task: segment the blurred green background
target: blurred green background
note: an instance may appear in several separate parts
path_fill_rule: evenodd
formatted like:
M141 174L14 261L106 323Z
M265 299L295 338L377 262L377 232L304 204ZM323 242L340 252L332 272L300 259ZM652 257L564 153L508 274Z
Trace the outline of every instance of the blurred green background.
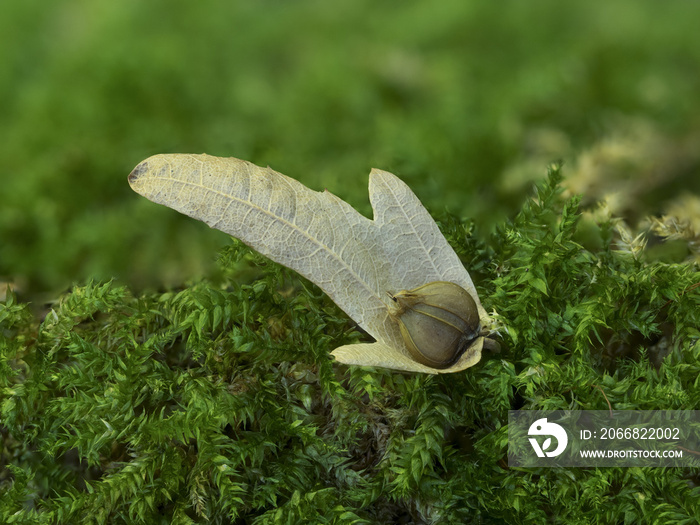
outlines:
M0 2L0 158L3 164L0 206L0 282L12 282L25 298L50 298L75 282L115 277L137 288L174 285L210 273L218 247L228 242L226 235L137 196L125 179L136 163L155 153L186 152L238 157L272 167L315 189L327 188L368 214L367 177L372 166L390 171L404 179L433 213L448 212L477 220L478 234L486 237L495 224L515 212L549 162L563 158L574 191L584 191L591 202L613 187L623 202L616 211L631 218L663 212L664 203L684 192L699 192L700 94L700 2L619 1L608 3L573 1L514 2L313 0L240 2L219 0L181 1L24 0Z

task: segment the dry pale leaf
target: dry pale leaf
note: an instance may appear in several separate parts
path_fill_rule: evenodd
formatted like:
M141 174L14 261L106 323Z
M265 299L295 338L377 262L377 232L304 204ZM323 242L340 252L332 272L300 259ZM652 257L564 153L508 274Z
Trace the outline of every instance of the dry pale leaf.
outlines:
M235 158L221 158L204 155L172 154L153 156L140 163L128 177L132 189L152 201L167 206L236 237L265 256L296 271L316 284L344 311L375 339L377 343L348 345L336 349L331 353L339 362L434 374L460 371L478 363L484 339L480 337L451 368L440 370L428 367L414 361L408 352L395 322L390 319L387 307L391 300L386 293L412 289L432 281L449 281L461 286L475 298L481 319L488 319L469 275L429 214L407 185L390 173L375 169L370 172L369 193L375 220L368 220L345 202L327 191L317 192L282 174Z

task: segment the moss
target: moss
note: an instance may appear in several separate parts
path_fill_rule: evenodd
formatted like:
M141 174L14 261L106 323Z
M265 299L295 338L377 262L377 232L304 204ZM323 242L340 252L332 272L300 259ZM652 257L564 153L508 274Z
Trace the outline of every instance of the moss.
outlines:
M3 172L0 217L0 281L11 281L26 294L54 297L74 283L118 277L134 286L177 286L185 280L210 275L211 257L225 236L136 198L125 181L135 164L154 153L185 152L239 157L280 171L317 190L326 188L367 212L367 177L371 166L399 175L432 210L448 209L476 220L485 233L519 209L532 180L540 180L545 163L560 157L578 168L588 199L601 187L624 194L624 209L615 214L629 218L660 214L660 206L680 191L699 192L700 68L700 3L624 0L608 3L546 1L510 4L418 1L378 3L367 0L234 2L217 0L196 3L128 0L109 4L65 0L0 2L0 60L8 74L0 75L0 154Z
M597 251L590 251L577 244L579 198L563 199L558 165L551 174L513 220L502 224L487 244L476 240L474 225L443 214L440 225L472 273L486 309L496 311L502 350L465 372L443 376L412 375L334 364L328 352L337 346L368 338L312 284L234 242L223 250L216 279L202 280L175 292L135 294L114 282L93 282L72 289L39 318L10 291L0 307L0 363L2 452L9 469L2 472L1 522L89 523L483 523L696 522L699 476L693 469L508 469L506 458L508 409L606 409L607 401L619 409L700 409L699 289L700 275L692 265L656 263L616 245L620 240L611 222L598 224Z

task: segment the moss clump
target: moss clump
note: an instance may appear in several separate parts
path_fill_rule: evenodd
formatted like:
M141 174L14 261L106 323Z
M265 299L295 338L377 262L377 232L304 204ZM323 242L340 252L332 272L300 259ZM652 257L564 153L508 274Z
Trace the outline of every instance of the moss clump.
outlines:
M76 287L38 317L11 292L0 306L0 413L3 462L0 519L3 523L440 523L573 523L694 523L700 520L697 502L700 475L696 469L509 469L506 462L508 409L606 409L608 400L615 409L700 409L699 283L700 275L692 265L646 262L638 250L621 250L613 221L596 223L597 249L584 249L580 243L578 199L562 199L557 166L512 222L502 225L487 244L477 241L473 224L444 215L440 225L472 274L486 309L496 311L502 352L461 373L439 376L412 375L334 364L328 353L337 346L368 338L313 285L234 242L222 252L218 280L198 282L177 292L134 294L111 281Z

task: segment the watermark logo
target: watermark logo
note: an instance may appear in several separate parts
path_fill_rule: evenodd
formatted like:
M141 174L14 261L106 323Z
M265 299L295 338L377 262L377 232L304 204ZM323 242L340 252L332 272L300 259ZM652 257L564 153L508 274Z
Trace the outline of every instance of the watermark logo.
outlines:
M538 457L555 457L560 455L565 449L568 443L568 436L564 428L557 424L547 421L547 418L541 418L534 422L530 427L528 431L528 436L549 436L543 442L541 446L536 438L530 437L529 441ZM557 442L557 447L553 450L548 450L552 445L552 437L556 438Z
M682 410L643 411L625 410L602 410L598 411L576 410L557 411L541 410L515 410L508 413L508 465L512 467L545 467L549 468L570 467L681 467L700 468L700 411Z

